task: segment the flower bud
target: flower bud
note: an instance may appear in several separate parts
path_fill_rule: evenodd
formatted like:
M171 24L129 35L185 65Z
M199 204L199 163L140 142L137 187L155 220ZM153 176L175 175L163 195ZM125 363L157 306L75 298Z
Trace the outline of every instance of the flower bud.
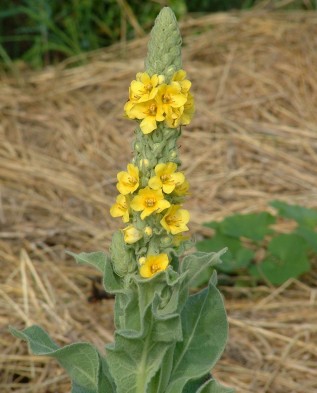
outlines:
M125 276L128 272L132 272L135 267L135 261L133 258L133 254L125 245L124 241L124 237L122 231L116 231L113 236L110 251L113 269L116 274L121 277Z
M148 237L152 236L153 232L152 228L148 226L147 225L144 229L144 233L148 236L150 236Z
M161 238L161 245L163 246L167 246L171 244L172 242L170 238L171 237L165 236Z
M130 244L132 244L136 242L142 238L142 236L141 232L132 225L129 225L129 226L123 229L124 239L125 243Z
M144 168L150 167L149 166L149 160L147 159L141 159L140 161L140 165L141 169Z

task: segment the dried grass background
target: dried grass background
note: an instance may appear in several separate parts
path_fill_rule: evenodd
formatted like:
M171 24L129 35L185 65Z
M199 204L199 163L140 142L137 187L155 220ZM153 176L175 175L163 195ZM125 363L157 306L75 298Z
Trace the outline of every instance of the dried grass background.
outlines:
M27 345L9 335L7 329L8 323L20 328L33 323L41 324L61 346L81 339L92 342L102 351L104 343L112 340L113 328L112 316L113 300L106 300L93 304L86 302L91 290L91 278L98 275L93 269L78 265L65 254L65 250L80 251L107 250L113 232L121 224L107 213L116 196L116 173L130 161L134 124L122 117L129 83L143 67L147 39L143 38L127 44L122 44L91 54L87 65L74 68L67 67L75 59L40 72L17 70L15 77L1 76L0 115L0 344L0 392L60 393L69 391L69 378L53 360L28 355ZM317 13L255 13L217 14L183 22L181 28L184 39L184 67L193 83L197 106L196 117L190 126L185 128L180 143L184 171L191 184L192 193L187 203L192 215L192 232L197 238L205 232L201 224L237 212L243 213L268 210L268 201L275 199L317 208ZM242 393L317 393L317 269L315 264L314 270L299 280L291 280L279 288L260 286L256 288L223 287L230 325L230 338L226 351L214 371L216 377Z

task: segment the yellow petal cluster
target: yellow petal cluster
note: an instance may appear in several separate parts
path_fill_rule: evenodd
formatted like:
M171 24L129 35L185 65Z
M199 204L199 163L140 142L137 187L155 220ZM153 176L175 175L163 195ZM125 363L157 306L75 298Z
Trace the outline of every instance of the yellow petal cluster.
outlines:
M147 73L138 73L135 80L132 81L129 89L129 99L124 107L125 113L128 118L141 120L140 125L141 130L144 134L148 134L154 131L158 127L157 122L165 122L168 127L175 128L180 126L189 124L194 112L194 102L193 97L190 92L191 82L186 79L186 72L183 70L179 70L173 76L169 84L164 83L164 76L155 74L150 77Z
M147 258L142 258L142 263L140 267L140 273L141 277L145 278L149 278L161 271L163 271L168 267L169 263L168 257L167 254L159 254L157 255L152 255L145 257Z
M126 195L130 193L133 193L139 186L139 169L135 166L132 164L128 164L127 167L127 172L122 171L117 174L118 183L117 184L117 188L120 193L124 195Z
M131 208L136 211L141 211L141 219L144 220L148 216L155 212L157 213L161 212L170 206L170 202L167 201L164 197L162 190L154 190L147 186L147 187L139 190L138 195L135 196L131 202Z
M167 211L160 222L164 229L168 232L174 235L178 234L182 232L188 231L187 223L189 222L190 216L188 211L184 209L182 209L180 205L172 205Z
M181 185L185 180L184 174L180 172L175 172L178 166L173 162L165 163L161 163L155 166L155 172L156 176L152 177L149 181L149 186L153 189L157 190L162 188L165 194L169 194L176 188L174 187Z
M127 197L125 195L119 194L116 199L116 200L115 204L111 207L110 212L111 216L114 217L122 217L123 222L125 222L125 223L129 222L129 209Z

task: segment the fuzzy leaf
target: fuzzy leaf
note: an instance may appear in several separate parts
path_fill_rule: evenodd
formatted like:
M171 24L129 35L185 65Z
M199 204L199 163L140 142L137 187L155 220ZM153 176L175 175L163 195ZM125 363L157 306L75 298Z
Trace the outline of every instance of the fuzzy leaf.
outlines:
M116 393L125 393L146 392L150 382L160 368L166 352L172 343L153 342L150 331L145 339L128 339L118 334L117 333L115 343L106 346L107 352L107 357L111 374L115 380L116 386Z
M124 293L125 291L124 284L124 280L119 277L113 270L112 265L110 258L107 258L105 262L104 272L103 279L103 285L106 291L112 294Z
M94 393L97 391L89 389L87 387L83 387L76 384L77 383L72 383L72 386L71 393Z
M224 386L219 384L218 382L213 379L212 379L208 381L197 390L196 393L234 393L234 389L230 388Z
M211 374L209 373L205 375L204 374L201 378L194 380L192 380L187 383L186 384L182 392L183 393L196 393L199 388L205 385L206 381L209 381L211 378Z
M161 363L161 366L154 378L152 380L149 386L147 393L165 393L169 381L172 368L174 352L175 348L175 344L172 344L166 352L164 357Z
M208 373L216 363L223 351L227 340L227 321L222 296L211 280L208 287L196 294L189 297L182 312L183 341L176 344L172 374L172 378L165 393L181 393L186 383L192 379L197 379Z
M73 384L73 392L78 393L85 391L85 393L98 393L99 375L99 370L100 366L99 359L99 355L97 351L91 344L85 343L81 343L71 344L61 348L56 344L53 341L41 327L35 325L22 330L24 331L19 331L11 327L10 330L13 335L28 342L31 350L35 355L41 355L50 356L56 359L68 373L72 380Z
M75 258L76 262L82 264L86 264L91 265L95 267L101 272L103 273L105 267L106 261L109 257L106 253L102 252L97 252L87 253L83 252L79 254L74 253L69 251L66 251L67 254Z
M198 252L190 254L184 257L183 261L181 265L181 273L187 273L188 279L188 287L191 288L197 287L197 283L200 282L202 277L205 277L205 282L208 282L212 273L210 270L210 268L216 265L221 264L221 256L228 250L225 248L220 251L208 253L204 252Z

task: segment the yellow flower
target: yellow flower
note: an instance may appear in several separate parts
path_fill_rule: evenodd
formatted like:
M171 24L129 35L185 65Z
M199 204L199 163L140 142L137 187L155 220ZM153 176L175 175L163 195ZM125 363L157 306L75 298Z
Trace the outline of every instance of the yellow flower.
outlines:
M146 217L150 215L155 212L160 213L171 205L167 200L165 200L163 195L162 190L154 190L148 187L144 187L146 188L139 190L138 194L133 199L131 203L131 208L136 211L142 211L141 216L142 221Z
M128 244L132 244L136 242L142 238L142 233L136 228L132 225L129 225L129 226L123 229L124 241Z
M170 108L170 109L166 116L165 121L166 125L171 128L175 128L180 126L181 124L181 120L184 110L184 106L177 108Z
M189 91L188 93L187 100L184 106L184 109L182 114L180 118L180 125L188 125L192 119L193 116L195 111L194 99L191 93Z
M175 194L177 196L184 196L188 194L189 188L189 184L187 180L185 179L183 183L181 184L176 185L176 186L173 192L173 196Z
M188 231L189 229L186 224L189 222L190 216L188 211L184 209L183 208L182 210L180 205L172 205L168 210L160 222L166 231L174 235L178 234L182 232Z
M149 278L161 271L165 271L169 264L169 262L167 254L159 254L157 255L147 256L140 267L140 273L141 277L145 278Z
M155 100L151 100L144 102L138 103L132 106L127 113L128 117L141 120L143 121L140 124L141 131L145 134L149 134L157 128L157 121L162 121L165 119L162 106Z
M155 166L155 174L157 175L151 178L148 183L149 187L155 190L162 188L165 194L170 194L174 190L176 186L182 184L185 179L184 174L180 172L175 172L177 168L176 164L172 162L165 163L161 163Z
M182 94L181 87L179 83L173 83L172 85L162 84L159 88L157 98L158 103L162 106L164 113L168 116L171 111L175 108L179 108L183 106L187 99L187 94Z
M132 164L128 164L127 167L127 172L122 171L117 174L118 183L117 184L117 188L121 194L126 195L130 193L133 193L139 186L139 169L135 166Z
M186 97L186 101L180 106L170 106L169 110L166 113L166 117L165 122L168 127L175 128L181 125L188 125L192 118L195 110L193 97L189 91L191 86L191 82L186 79L186 72L183 70L178 70L173 76L172 80L171 85L179 89L181 94Z
M181 125L188 125L191 121L195 111L194 99L191 93L189 91L187 95L187 100L183 107L177 108L172 108L166 116L166 117L165 121L168 127L175 128Z
M110 212L111 216L114 217L122 217L123 222L129 222L129 211L128 202L126 196L119 194L116 199L116 203L111 207Z
M189 80L185 79L186 77L186 72L183 70L179 70L173 75L172 80L172 85L174 81L175 82L178 82L181 87L181 91L183 94L187 94L188 93L191 86L191 82Z
M146 73L138 73L136 76L136 80L132 80L129 90L129 98L132 103L144 102L150 100L154 98L158 91L158 85L164 81L164 76L155 74L151 77Z

